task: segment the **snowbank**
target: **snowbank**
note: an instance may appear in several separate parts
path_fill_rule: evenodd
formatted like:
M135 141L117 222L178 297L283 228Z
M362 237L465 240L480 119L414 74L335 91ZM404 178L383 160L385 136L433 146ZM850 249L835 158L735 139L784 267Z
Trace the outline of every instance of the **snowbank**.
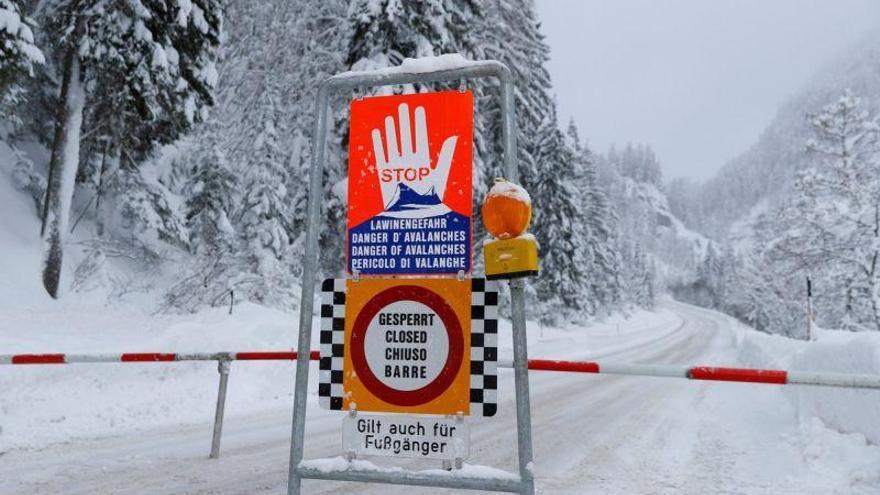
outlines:
M37 447L50 443L79 438L117 434L177 424L192 424L212 421L216 398L218 377L216 362L184 362L180 363L86 364L47 366L1 366L0 372L0 451L18 447ZM242 303L231 317L224 308L185 316L156 316L130 309L119 309L85 306L74 314L66 306L56 311L49 307L40 312L0 310L0 340L4 353L117 353L123 351L163 351L290 350L295 346L296 316ZM292 404L293 362L235 362L230 373L227 412L231 417L280 408L289 408Z
M739 358L744 365L800 371L880 374L880 334L864 332L858 333L817 329L816 341L806 342L762 333L741 327L737 336ZM802 426L811 428L812 418L817 418L828 427L843 433L862 434L871 444L880 445L880 421L877 414L880 409L880 391L800 386L785 387L785 394L795 406Z

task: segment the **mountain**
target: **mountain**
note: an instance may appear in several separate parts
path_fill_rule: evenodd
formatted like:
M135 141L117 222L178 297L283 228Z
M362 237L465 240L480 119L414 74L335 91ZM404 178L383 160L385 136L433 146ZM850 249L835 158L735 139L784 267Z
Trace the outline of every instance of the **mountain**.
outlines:
M637 239L659 264L658 269L659 281L666 286L680 283L682 279L689 279L705 255L711 241L701 234L687 227L671 210L666 194L653 184L624 177L624 193L622 198L626 206L619 208L625 229L634 232Z
M403 183L399 183L393 195L389 206L380 216L396 218L422 218L435 217L449 213L451 211L449 207L443 204L436 191L433 187L423 194L418 193L410 187Z
M422 209L427 206L434 206L443 203L438 196L434 187L423 194L417 192L404 183L399 183L392 198L390 207L386 208L386 212L392 212Z
M672 287L691 282L712 241L686 225L672 209L668 195L661 186L662 180L660 165L649 146L643 145L628 145L621 150L611 149L607 154L598 156L599 176L608 193L609 203L619 225L620 236L617 240L622 257L624 279L640 277L639 273L627 275L631 271L647 270L658 286Z
M805 143L811 136L806 117L808 113L817 112L825 105L835 100L848 88L862 98L864 108L874 113L880 108L880 32L877 32L826 66L804 88L781 105L774 118L751 147L725 165L715 177L701 185L694 185L686 198L675 198L672 211L678 216L685 219L688 226L718 240L731 236L740 240L748 236L749 227L762 211L769 209L788 193L798 172L814 164L814 159L805 152Z
M783 103L757 141L741 155L727 164L714 178L701 185L678 180L667 185L673 213L691 227L719 243L698 266L693 281L672 288L677 298L727 312L759 330L801 338L808 334L804 315L807 296L807 278L812 282L812 319L819 327L851 329L880 328L880 282L871 260L876 258L875 235L876 209L872 209L880 189L880 154L870 146L870 140L854 139L859 132L870 133L880 116L880 30L827 65L797 93ZM846 151L841 151L839 135L847 136ZM809 141L817 152L808 152ZM845 167L840 156L847 156Z

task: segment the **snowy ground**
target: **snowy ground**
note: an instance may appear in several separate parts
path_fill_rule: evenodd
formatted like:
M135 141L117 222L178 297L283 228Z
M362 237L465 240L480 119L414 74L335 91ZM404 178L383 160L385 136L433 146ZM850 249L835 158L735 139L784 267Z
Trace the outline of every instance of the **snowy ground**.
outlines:
M207 460L216 377L213 364L76 365L65 367L21 367L0 369L0 423L4 427L0 440L0 493L284 493L289 443L292 367L291 363L234 363L221 460ZM716 493L779 494L878 493L880 489L880 450L858 433L842 434L799 408L783 388L774 386L692 382L663 379L532 373L532 393L537 483L540 493ZM735 364L758 355L752 348L757 344L782 361L799 354L799 344L781 340L770 346L762 335L740 328L727 317L669 301L662 309L581 329L532 329L529 348L533 357L591 358L626 362ZM57 342L52 351L84 350L93 345L120 351L119 341L127 341L126 350L171 350L253 348L283 348L293 334L293 317L248 307L229 317L219 311L180 321L167 317L121 322L114 318L73 327L83 338L64 337L60 325L33 341ZM513 470L516 464L511 372L502 370L500 415L495 418L473 421L471 462ZM340 416L318 409L314 400L310 403L306 453L308 458L340 454ZM305 493L436 493L428 490L307 481ZM852 408L877 399L876 393L863 393L849 404ZM12 352L34 350L24 335L14 342ZM404 465L416 468L437 467L408 460ZM509 327L505 325L502 341L509 342ZM32 315L38 321L52 315ZM105 337L112 330L119 339Z

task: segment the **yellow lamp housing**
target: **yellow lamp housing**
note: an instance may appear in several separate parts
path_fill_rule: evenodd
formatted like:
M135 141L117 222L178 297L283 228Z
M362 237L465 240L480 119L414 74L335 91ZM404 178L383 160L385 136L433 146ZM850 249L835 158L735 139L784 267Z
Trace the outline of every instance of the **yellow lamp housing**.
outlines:
M490 280L518 278L537 275L539 270L537 244L533 236L527 235L509 239L498 239L487 241L484 245L485 268L486 278Z

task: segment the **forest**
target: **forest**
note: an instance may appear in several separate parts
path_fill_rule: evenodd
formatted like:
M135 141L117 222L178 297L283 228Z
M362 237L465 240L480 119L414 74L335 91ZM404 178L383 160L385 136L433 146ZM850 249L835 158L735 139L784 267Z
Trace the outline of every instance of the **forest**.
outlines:
M654 303L648 252L622 233L609 203L610 178L600 177L598 160L572 124L559 123L550 77L544 65L550 55L531 2L518 0L426 2L320 1L219 2L64 1L24 2L4 0L7 11L20 20L19 46L28 47L10 55L16 75L4 84L7 139L23 149L40 145L51 156L45 166L22 152L16 168L17 183L32 195L41 219L45 247L43 280L48 293L60 297L61 266L72 234L83 255L69 284L74 291L110 284L117 293L143 290L162 294L158 306L167 311L194 311L234 297L271 306L293 308L300 272L306 174L308 170L315 90L321 79L346 70L367 70L398 65L405 59L459 52L468 59L499 59L514 70L518 87L519 166L523 184L537 199L533 224L542 250L542 274L531 291L533 314L548 322ZM345 177L348 96L335 102L325 194L322 269L329 276L341 270L345 197L337 193ZM475 96L475 201L479 201L499 171L500 129L496 83L468 83ZM400 92L429 91L432 87L384 88Z

